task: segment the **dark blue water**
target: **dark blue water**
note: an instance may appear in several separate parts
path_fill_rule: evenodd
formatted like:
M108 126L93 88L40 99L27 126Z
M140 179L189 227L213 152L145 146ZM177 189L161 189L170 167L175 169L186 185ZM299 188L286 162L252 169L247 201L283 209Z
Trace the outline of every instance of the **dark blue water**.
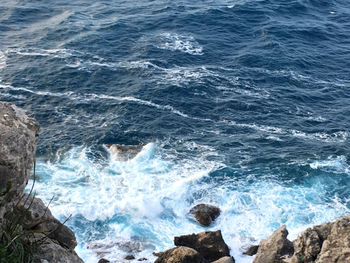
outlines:
M104 248L105 257L117 260L129 251L119 244L131 243L139 248L136 256L144 256L152 260L152 251L170 248L173 235L202 231L186 214L191 206L200 202L209 202L219 205L224 212L212 229L221 229L237 262L251 262L252 258L241 256L242 247L260 240L281 224L286 224L294 237L305 227L327 221L349 213L350 203L349 129L350 123L350 4L342 0L295 0L143 1L52 1L3 0L0 4L0 99L11 102L31 112L42 126L37 152L39 180L36 187L38 195L47 201L55 194L52 210L60 218L73 214L68 224L75 230L80 242L78 252L87 261L95 262L97 244L113 243L113 248ZM128 162L116 162L105 147L106 143L134 145L146 145L138 157Z

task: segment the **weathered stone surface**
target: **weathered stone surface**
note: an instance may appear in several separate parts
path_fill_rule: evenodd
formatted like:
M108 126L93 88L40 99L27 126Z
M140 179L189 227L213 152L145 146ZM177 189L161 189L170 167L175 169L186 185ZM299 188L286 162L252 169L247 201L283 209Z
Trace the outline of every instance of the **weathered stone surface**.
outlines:
M143 146L144 145L128 145L110 144L106 144L106 146L112 153L113 158L120 161L126 161L133 158L142 150Z
M253 263L282 263L285 256L293 255L293 243L287 239L288 232L285 225L282 225L279 229L275 230L271 236L266 239L261 241L259 246L258 251Z
M190 209L190 214L192 214L199 223L204 226L209 226L220 214L220 209L217 207L212 205L206 204L199 204Z
M245 255L253 256L254 255L257 253L259 246L257 245L252 245L254 246L250 246L245 252L242 253Z
M193 249L188 247L181 246L179 247L173 248L163 252L155 262L156 263L208 263L197 251Z
M35 239L39 241L33 256L33 263L41 263L46 261L52 263L84 263L75 252L75 251L61 246L53 240L47 237L43 234L35 234Z
M230 257L226 256L227 257L223 257L218 260L211 262L214 263L235 263L234 259L232 258L234 257Z
M31 195L24 194L21 200L16 209L19 216L22 216L23 220L22 224L24 229L31 230L38 230L43 231L51 238L57 241L62 245L68 248L74 249L76 247L77 243L74 232L64 225L54 217L48 208L43 202L42 200Z
M222 237L220 229L217 231L207 231L196 234L186 235L180 236L174 238L174 242L176 246L184 246L192 248L199 252L206 260L210 261L214 261L219 259L225 256L229 256L229 249Z
M0 224L5 211L9 212L22 193L29 179L31 169L33 165L37 139L38 139L39 125L36 120L27 116L24 111L9 103L5 102L0 102L0 185Z
M350 216L346 216L332 223L331 229L330 233L327 238L323 243L322 248L315 262L318 263L341 263L350 262Z

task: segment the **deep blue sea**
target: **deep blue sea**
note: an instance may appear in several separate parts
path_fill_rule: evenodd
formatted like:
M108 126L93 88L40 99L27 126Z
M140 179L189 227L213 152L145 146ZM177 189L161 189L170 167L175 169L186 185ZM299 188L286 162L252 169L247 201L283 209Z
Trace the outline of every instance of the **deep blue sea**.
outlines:
M350 2L346 0L148 0L141 1L108 0L0 0L0 100L11 102L27 110L41 123L41 130L37 151L36 192L47 204L53 196L50 207L54 215L63 220L72 214L67 224L75 231L79 244L76 251L87 263L97 262L101 256L118 263L128 254L154 262L153 252L171 248L174 235L220 229L237 263L251 263L253 258L241 255L244 248L261 240L282 224L286 224L292 240L307 227L337 218L350 213ZM188 215L189 208L201 202L214 204L222 208L222 214L210 228L203 228ZM136 157L127 161L115 160L104 144L146 145Z

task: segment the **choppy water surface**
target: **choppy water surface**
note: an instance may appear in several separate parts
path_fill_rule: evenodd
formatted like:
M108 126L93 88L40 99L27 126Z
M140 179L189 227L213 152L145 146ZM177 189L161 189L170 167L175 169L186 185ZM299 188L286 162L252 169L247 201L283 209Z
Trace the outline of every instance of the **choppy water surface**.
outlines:
M325 222L349 213L350 205L349 129L350 125L350 7L347 1L279 0L155 1L89 1L41 1L5 0L0 3L0 98L29 110L42 125L37 154L37 194L47 202L54 196L51 208L54 214L62 220L72 214L67 224L74 229L79 241L78 253L87 262L94 262L101 256L119 261L132 251L137 258L145 257L152 261L152 252L171 248L174 235L204 231L186 214L191 207L200 202L214 203L222 209L222 214L210 229L221 229L237 263L251 262L253 258L240 255L243 248L264 238L282 224L286 224L292 238L308 226ZM136 157L126 162L113 159L105 143L145 145Z

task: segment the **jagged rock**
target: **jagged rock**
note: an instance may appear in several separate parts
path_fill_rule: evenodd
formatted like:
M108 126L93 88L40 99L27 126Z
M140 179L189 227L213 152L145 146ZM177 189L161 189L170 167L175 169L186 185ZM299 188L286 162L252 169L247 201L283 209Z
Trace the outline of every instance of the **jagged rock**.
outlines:
M229 256L229 249L222 237L220 229L217 231L207 231L196 234L186 235L180 236L174 238L174 244L177 246L184 246L192 248L199 252L206 260L210 261L214 261L219 259L225 256Z
M233 258L234 257L230 257L226 256L227 257L223 257L218 260L211 262L212 263L235 263L235 262Z
M9 103L5 102L0 102L0 185L0 224L5 212L9 212L12 208L14 203L19 199L29 179L31 169L33 165L37 139L38 139L39 125L36 120L27 116L24 111Z
M133 158L142 150L143 146L144 145L128 145L110 144L106 144L106 147L111 151L113 156L116 160L125 161L126 161Z
M21 222L24 229L29 230L38 230L43 231L51 238L57 241L62 245L68 248L74 249L76 247L77 243L75 235L71 229L64 225L52 215L51 211L45 205L42 200L31 195L24 194L20 202L16 208L18 216L21 216L23 221Z
M259 245L258 251L253 263L282 263L284 258L292 255L294 251L293 247L293 243L287 239L288 232L285 225L282 225L279 229L275 230L271 236L266 239L261 241Z
M199 223L204 226L209 226L220 214L220 209L217 207L212 205L206 204L199 204L190 209L190 214L192 214Z
M343 263L350 262L350 216L346 216L336 221L332 224L330 233L327 238L323 243L321 251L315 262L318 263Z
M259 246L257 245L253 245L251 246L244 252L242 253L245 255L253 256L254 255L257 253Z
M35 236L35 241L32 239L31 241L36 242L35 249L33 255L33 263L41 263L46 261L52 263L68 263L66 262L73 263L84 263L75 252L75 251L71 249L65 248L60 245L55 241L50 238L47 238L44 234L36 233Z
M180 246L181 247L176 247L168 250L162 253L159 258L154 262L156 263L208 263L197 251L193 249L188 247Z

